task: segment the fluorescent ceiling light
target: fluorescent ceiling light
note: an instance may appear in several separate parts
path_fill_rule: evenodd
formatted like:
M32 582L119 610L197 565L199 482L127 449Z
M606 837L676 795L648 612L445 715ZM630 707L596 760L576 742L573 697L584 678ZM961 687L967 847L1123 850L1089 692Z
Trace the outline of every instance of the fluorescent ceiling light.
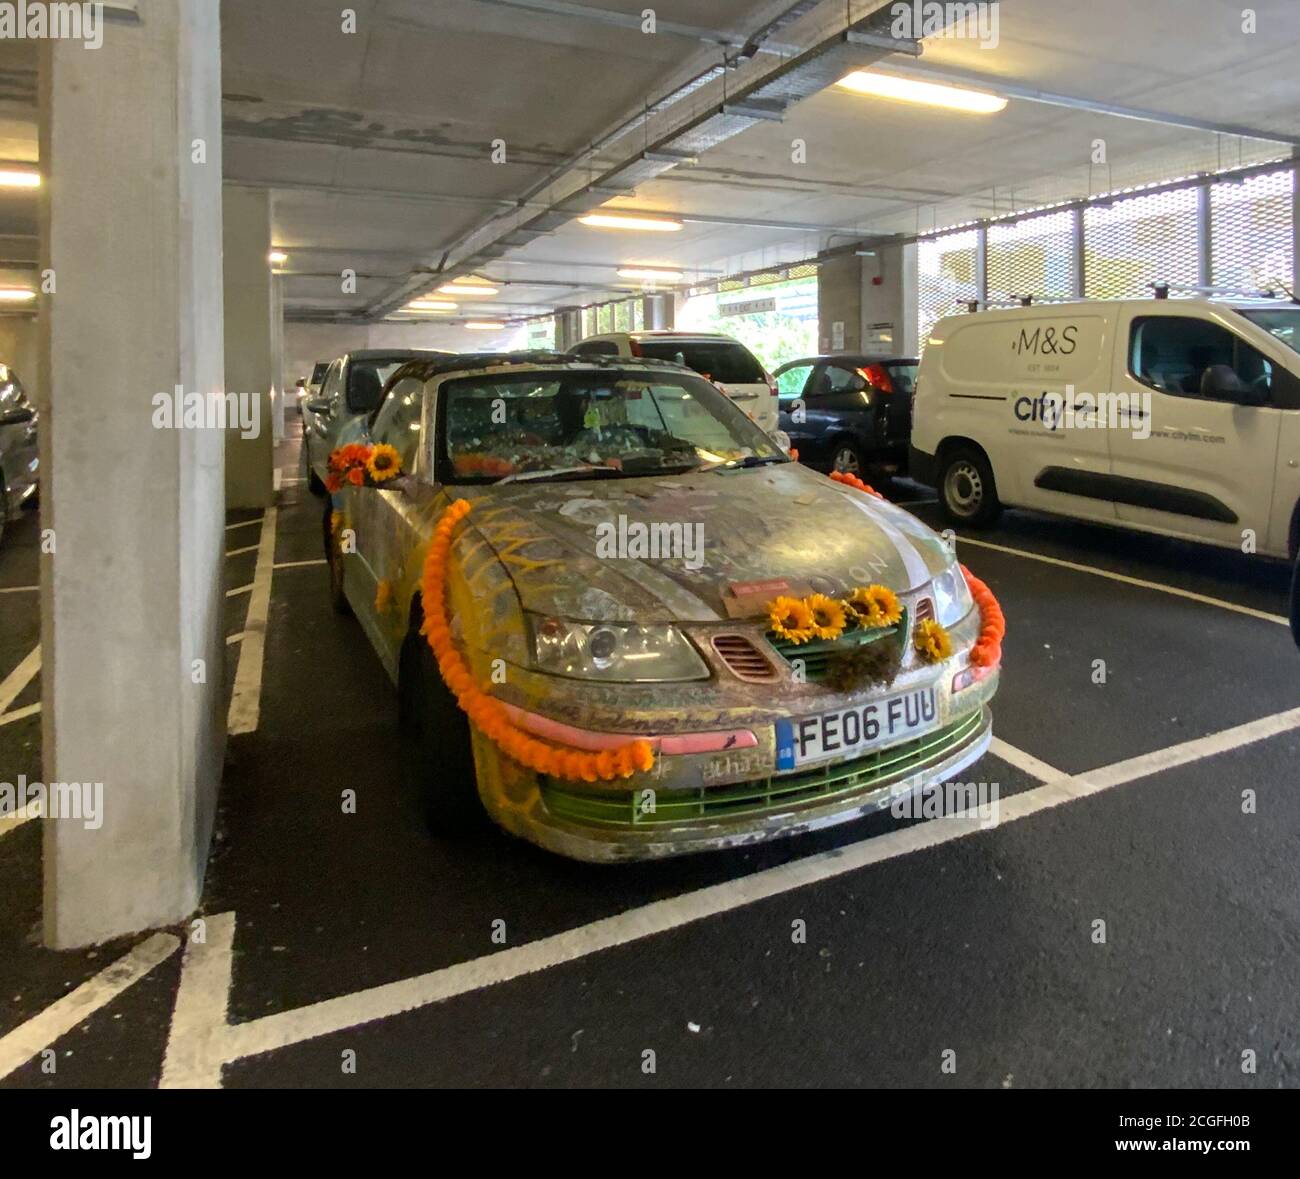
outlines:
M1007 106L1007 98L995 94L909 78L864 71L855 71L839 81L837 86L865 95L940 107L971 113L991 114L999 112Z
M660 232L674 232L683 228L682 222L670 219L611 213L595 213L578 218L581 223L592 227Z
M0 187L31 188L39 187L41 183L41 175L37 172L33 171L10 169L0 169Z
M498 293L499 288L485 284L453 282L437 288L438 293L471 296L491 296Z
M23 302L33 300L36 296L36 292L28 288L0 288L0 302Z
M684 278L683 272L674 270L639 267L624 267L618 269L617 274L621 277L631 279L637 279L649 282L659 281L670 282L677 282Z
M417 299L407 304L402 310L422 312L426 311L447 312L455 311L458 306L455 302L443 300L423 299Z
M277 250L272 250L268 256L268 261L273 265L281 265L288 261L288 256L285 252Z
M471 330L492 331L505 329L508 325L504 322L492 321L469 321L463 325L466 329Z

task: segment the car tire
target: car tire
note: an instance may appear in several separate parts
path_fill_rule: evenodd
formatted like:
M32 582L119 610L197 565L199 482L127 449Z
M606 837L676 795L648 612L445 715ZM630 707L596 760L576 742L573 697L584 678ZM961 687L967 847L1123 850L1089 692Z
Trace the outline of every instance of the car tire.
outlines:
M840 439L832 445L829 452L830 471L840 471L863 478L867 470L867 461L861 448L849 439Z
M327 501L323 515L323 543L329 574L329 590L331 605L336 614L349 617L353 612L343 586L344 570L342 555L332 530L331 521L333 510L333 502Z
M399 723L402 735L402 770L409 792L419 800L429 832L436 836L460 836L485 826L487 816L478 794L469 719L443 681L434 656L426 640L413 625L403 645L399 660Z
M970 446L959 446L948 451L941 460L938 484L940 508L944 517L951 525L985 528L995 524L1002 507L997 495L995 480L991 467L982 451Z

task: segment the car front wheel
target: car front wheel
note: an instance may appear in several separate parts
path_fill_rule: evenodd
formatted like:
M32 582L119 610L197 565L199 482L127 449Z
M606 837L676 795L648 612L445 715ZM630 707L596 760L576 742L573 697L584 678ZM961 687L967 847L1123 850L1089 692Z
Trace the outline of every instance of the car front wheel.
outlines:
M439 836L460 835L484 825L486 814L478 795L469 720L443 681L434 656L425 638L412 626L401 651L399 674L399 717L402 733L403 774L409 790L419 799L431 834Z
M831 470L861 476L866 466L865 460L859 449L850 442L839 442L832 448Z
M991 526L999 516L1001 509L992 470L985 456L974 448L962 447L953 450L946 455L942 463L939 481L940 503L945 518L952 524L981 528Z

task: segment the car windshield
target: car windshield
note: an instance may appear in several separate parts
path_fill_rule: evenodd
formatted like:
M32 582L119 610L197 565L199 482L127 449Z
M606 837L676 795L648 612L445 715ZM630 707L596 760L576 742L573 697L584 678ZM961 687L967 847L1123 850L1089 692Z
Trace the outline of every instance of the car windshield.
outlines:
M389 377L411 358L408 354L390 357L353 359L349 365L347 398L348 408L355 413L369 413L377 407L382 399L382 391Z
M671 338L643 338L638 340L640 355L649 359L673 361L684 365L714 381L726 384L765 384L763 368L744 345L736 341L694 341Z
M1280 309L1239 309L1239 313L1267 331L1295 351L1300 352L1300 308Z
M722 465L786 461L774 441L710 384L693 375L675 372L607 370L492 374L451 380L439 392L440 431L437 464L444 482L490 482L509 477L593 478L615 474L631 476L676 473Z

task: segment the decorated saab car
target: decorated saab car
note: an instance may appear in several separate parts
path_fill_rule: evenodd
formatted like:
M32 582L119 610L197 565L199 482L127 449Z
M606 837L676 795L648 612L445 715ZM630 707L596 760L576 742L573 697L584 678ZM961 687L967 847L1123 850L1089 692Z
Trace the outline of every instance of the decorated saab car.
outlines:
M433 830L450 834L487 814L505 829L564 855L595 861L647 858L746 844L846 821L957 773L986 751L1001 657L1002 615L988 589L960 567L942 538L847 473L827 478L795 463L710 382L671 362L497 354L412 361L394 374L362 440L330 456L326 541L335 606L355 613L397 686L405 768L423 795Z

